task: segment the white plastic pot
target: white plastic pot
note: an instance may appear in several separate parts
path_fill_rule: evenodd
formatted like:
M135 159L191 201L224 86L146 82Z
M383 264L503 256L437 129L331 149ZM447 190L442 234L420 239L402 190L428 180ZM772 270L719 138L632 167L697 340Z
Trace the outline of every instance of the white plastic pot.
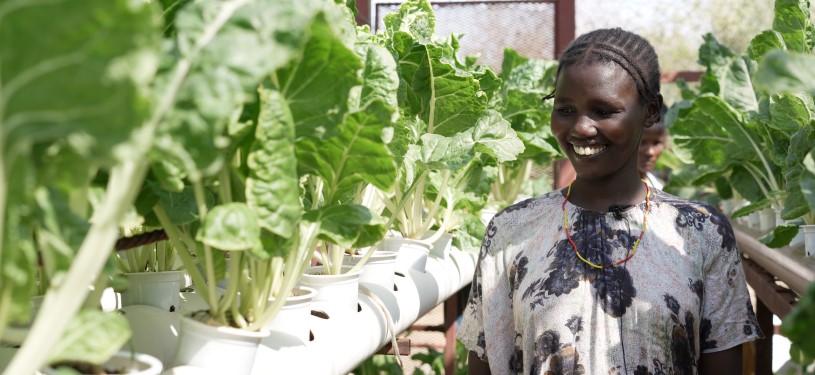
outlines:
M309 342L309 322L311 314L311 303L313 298L316 294L316 290L307 286L302 286L293 290L291 296L287 297L284 305L272 321L265 328L270 331L278 332L290 335L296 337L304 344ZM270 302L274 301L274 297L270 297Z
M444 259L448 257L450 250L452 246L452 242L454 235L450 233L443 233L439 239L434 242L430 250L429 256L437 258ZM435 235L436 231L429 231L424 238L428 238Z
M426 269L426 265L431 246L423 242L417 240L398 238L385 238L382 242L382 248L386 251L392 251L398 254L396 260L395 271L405 273L412 269L424 273Z
M117 374L144 375L158 375L162 373L163 365L161 361L154 357L143 353L133 353L121 351L116 354L101 367L113 371L113 370L121 372L112 372ZM42 372L46 375L53 375L58 373L54 368L46 367Z
M391 288L393 287L393 283L396 259L398 255L396 252L390 251L368 249L374 252L362 267L359 279L359 283L373 284ZM344 265L353 266L360 262L365 253L356 255L346 255L343 260Z
M312 288L317 292L311 301L314 303L327 304L339 307L346 312L357 312L359 280L361 271L349 272L352 266L341 266L341 274L335 275L325 274L323 266L314 266L307 268L301 278L300 285Z
M258 347L262 339L269 335L269 331L254 332L228 327L208 325L189 317L182 317L181 322L180 336L178 341L174 363L175 366L191 366L204 368L216 373L240 375L247 375L251 373Z
M766 208L766 209L759 211L759 231L763 233L768 232L772 230L776 227L776 214L774 210L770 208Z
M126 291L121 292L121 307L139 304L154 306L165 311L178 311L180 308L180 289L184 286L184 271L166 271L162 272L124 273L128 281L128 287Z
M809 257L815 257L815 225L810 224L808 225L801 225L800 229L804 234L804 243L805 255Z

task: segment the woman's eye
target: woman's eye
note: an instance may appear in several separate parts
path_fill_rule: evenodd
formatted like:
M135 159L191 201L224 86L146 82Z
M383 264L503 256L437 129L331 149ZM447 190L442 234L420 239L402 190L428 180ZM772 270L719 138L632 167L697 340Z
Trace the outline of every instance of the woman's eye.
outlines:
M570 108L557 108L554 110L560 114L565 115L570 114L574 112L574 110Z
M597 113L599 116L604 117L608 117L613 115L618 112L611 110L598 110Z

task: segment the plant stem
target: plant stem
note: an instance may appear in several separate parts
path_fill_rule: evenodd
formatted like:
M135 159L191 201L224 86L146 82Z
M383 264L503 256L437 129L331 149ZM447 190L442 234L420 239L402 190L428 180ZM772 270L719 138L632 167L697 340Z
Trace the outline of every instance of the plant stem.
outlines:
M220 301L218 311L223 315L227 311L237 295L240 278L242 256L242 252L230 252L230 257L229 268L227 278L228 281L226 290ZM222 320L226 320L225 316L219 316ZM242 303L251 303L251 301L242 301ZM234 316L234 310L233 312L233 318Z
M207 283L196 266L196 262L192 258L190 254L192 249L188 250L182 239L183 235L181 231L172 223L161 202L159 202L153 210L166 233L170 242L177 250L178 255L191 278L196 289L206 288ZM209 300L207 296L203 296L211 310L216 301Z
M426 220L419 220L422 221L422 226L420 232L423 233L427 232L432 224L435 220L435 216L440 208L442 199L444 195L448 188L451 174L450 170L443 170L443 180L437 192L437 195L431 207L428 208L428 212ZM448 206L454 204L454 202L447 201Z
M119 233L118 226L127 209L136 197L147 170L147 164L142 157L123 162L112 169L102 206L95 212L90 229L83 241L67 273L60 283L52 285L43 300L39 317L35 320L29 335L7 368L5 373L14 374L31 374L41 367L54 346L60 338L69 321L74 317L88 294L87 286L92 283L104 265Z
M208 281L206 285L209 298L213 303L209 306L215 307L215 311L210 311L210 315L214 317L222 316L223 312L219 309L218 302L218 298L216 286L217 281L215 277L214 260L212 250L208 245L203 244L205 260L205 264L204 264L207 280ZM208 210L206 203L203 185L199 180L191 180L195 198L198 208L198 217L203 226ZM226 323L223 319L220 323Z
M10 313L12 292L13 290L10 284L7 282L0 286L0 338L2 338L6 327L10 319L9 318Z
M281 288L280 293L276 296L274 301L263 313L262 318L250 325L249 329L254 331L262 329L270 323L285 302L287 297L291 292L295 284L300 278L309 258L309 255L313 250L317 242L317 237L320 227L319 223L310 222L306 223L301 223L294 248L287 254L284 274L284 279L281 284Z

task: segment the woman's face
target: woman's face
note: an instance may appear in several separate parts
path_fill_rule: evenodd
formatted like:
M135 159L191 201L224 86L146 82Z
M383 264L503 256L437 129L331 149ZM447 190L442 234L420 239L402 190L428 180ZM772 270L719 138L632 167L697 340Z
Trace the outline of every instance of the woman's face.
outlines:
M653 170L659 157L664 150L667 139L667 136L665 128L661 123L658 123L653 126L644 129L639 149L638 164L638 169L641 176Z
M567 66L560 72L555 89L554 106L551 122L552 131L574 167L578 178L591 180L605 178L629 169L636 170L641 131L649 114L648 106L641 102L634 81L624 69L613 63L596 63L588 65L581 64Z

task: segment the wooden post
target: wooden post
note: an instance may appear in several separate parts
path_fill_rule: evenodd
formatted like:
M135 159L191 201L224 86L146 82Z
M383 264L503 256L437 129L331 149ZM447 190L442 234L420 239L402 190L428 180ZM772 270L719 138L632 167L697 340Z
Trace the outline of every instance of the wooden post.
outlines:
M557 0L555 4L555 56L559 57L571 41L575 39L575 0Z
M357 14L355 18L356 22L358 26L367 25L371 25L370 14L370 0L356 0Z
M766 338L754 341L755 351L755 362L754 367L756 375L772 375L773 341L774 328L773 319L773 314L765 303L761 299L757 299L756 304L756 316L759 327Z

